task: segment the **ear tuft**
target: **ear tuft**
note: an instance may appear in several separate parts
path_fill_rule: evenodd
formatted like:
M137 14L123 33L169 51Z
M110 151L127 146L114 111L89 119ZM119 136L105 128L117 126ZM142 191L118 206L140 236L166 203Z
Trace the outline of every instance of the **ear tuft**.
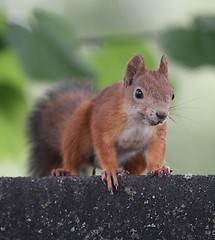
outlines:
M168 64L166 55L163 55L161 58L159 70L158 71L163 75L166 77L167 77L168 73Z
M126 87L130 86L131 84L132 86L133 80L133 79L138 70L139 73L139 69L138 69L141 63L144 63L143 57L139 54L138 54L134 56L129 60L129 62L127 64L125 73L124 78L124 82Z

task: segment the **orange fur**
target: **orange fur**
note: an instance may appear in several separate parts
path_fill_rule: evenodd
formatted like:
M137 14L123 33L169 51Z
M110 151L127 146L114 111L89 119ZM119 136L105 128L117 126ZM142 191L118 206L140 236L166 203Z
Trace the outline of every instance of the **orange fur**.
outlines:
M150 142L148 147L147 160L147 168L149 172L154 171L155 171L162 168L164 164L164 160L166 147L166 132L167 126L165 122L163 125L158 125L156 128L152 138Z
M141 174L146 170L147 166L146 158L144 157L142 153L137 153L131 160L126 163L124 168L132 175L139 175Z
M107 181L108 189L112 191L113 185L117 188L118 184L117 173L122 173L122 168L135 175L143 173L147 167L147 172L161 172L168 173L169 169L164 168L164 160L166 144L166 130L167 126L166 121L172 102L172 97L173 91L167 79L167 61L165 56L162 56L159 70L146 70L144 60L140 55L136 55L127 63L124 79L105 89L97 95L93 96L88 91L84 91L79 88L75 91L69 91L60 93L53 99L49 100L45 107L41 110L40 127L40 132L46 136L43 139L45 145L59 156L61 160L58 165L59 170L57 174L61 174L61 171L69 172L73 175L77 175L82 165L87 164L95 164L102 169L102 179ZM52 166L56 168L57 164L53 162ZM52 155L47 154L47 158ZM61 112L58 108L62 108ZM52 125L52 129L48 128ZM49 151L44 150L45 153Z
M62 144L63 167L64 169L69 170L71 174L76 175L78 174L81 166L86 159L88 159L93 147L91 134L90 127L89 117L91 113L92 104L89 102L83 104L78 108L74 112L71 118L67 127L64 132Z

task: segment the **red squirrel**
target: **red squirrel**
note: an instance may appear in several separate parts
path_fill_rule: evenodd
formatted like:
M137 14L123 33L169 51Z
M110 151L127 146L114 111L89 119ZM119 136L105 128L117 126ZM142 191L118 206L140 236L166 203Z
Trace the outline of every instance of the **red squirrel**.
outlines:
M164 164L164 158L166 146L166 138L167 120L174 96L173 89L167 79L168 68L167 64L167 60L165 56L161 58L159 70L147 70L142 56L138 54L131 58L126 67L124 79L106 88L96 95L90 89L83 86L73 87L69 85L62 85L49 92L47 97L39 102L30 117L29 122L30 137L32 144L30 165L33 175L39 176L52 175L56 176L73 175L77 175L81 167L88 164L102 169L102 180L107 183L108 190L112 192L114 187L118 188L118 174L127 174L138 175L142 173L147 169L148 173L160 176L171 173L171 169Z

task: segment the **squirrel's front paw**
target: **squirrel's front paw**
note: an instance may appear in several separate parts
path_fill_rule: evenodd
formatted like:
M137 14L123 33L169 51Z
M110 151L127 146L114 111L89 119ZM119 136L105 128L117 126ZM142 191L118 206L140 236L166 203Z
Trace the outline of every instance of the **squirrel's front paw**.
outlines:
M63 176L70 176L71 175L70 172L60 168L56 169L53 169L51 172L51 176L58 176L56 177Z
M129 171L126 170L122 168L118 168L117 171L117 175L123 176L127 176L130 175Z
M113 185L117 191L117 189L119 184L118 185L118 180L117 175L126 176L130 174L127 170L125 170L122 168L117 168L119 169L109 170L103 170L101 174L102 178L102 181L107 183L108 190L109 190L112 195L113 193Z
M170 175L172 174L172 170L167 166L165 165L161 168L156 170L152 170L148 172L148 175L153 176L164 177L162 176Z
M109 190L112 195L113 193L113 186L115 186L116 191L118 187L118 185L117 170L115 169L111 170L103 170L101 174L102 180L102 181L107 183L108 190Z

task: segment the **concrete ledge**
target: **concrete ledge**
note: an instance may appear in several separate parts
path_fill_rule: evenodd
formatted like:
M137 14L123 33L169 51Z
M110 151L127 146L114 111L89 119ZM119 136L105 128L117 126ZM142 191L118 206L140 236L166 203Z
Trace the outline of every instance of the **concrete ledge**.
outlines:
M100 177L74 177L18 178L0 178L0 239L17 239L24 240L39 239L48 240L52 239L61 240L73 239L75 240L82 239L86 240L91 239L109 239L113 240L126 239L141 239L145 240L168 239L186 239L190 240L203 239L215 239L215 176L198 176L186 175L184 176L172 176L163 178L143 176L137 176L119 177L120 187L113 195L109 194L106 188L102 183Z

